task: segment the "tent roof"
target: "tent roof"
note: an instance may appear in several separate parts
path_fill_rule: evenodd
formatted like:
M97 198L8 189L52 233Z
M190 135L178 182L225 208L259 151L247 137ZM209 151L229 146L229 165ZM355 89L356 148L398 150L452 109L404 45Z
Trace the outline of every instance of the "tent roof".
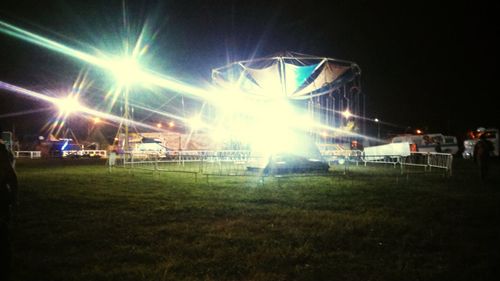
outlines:
M292 99L304 99L327 93L343 84L353 80L361 72L358 66L353 62L348 61L289 52L285 52L266 57L234 62L222 67L212 70L212 76L214 83L221 87L234 90L236 89L249 94L267 97L286 97Z

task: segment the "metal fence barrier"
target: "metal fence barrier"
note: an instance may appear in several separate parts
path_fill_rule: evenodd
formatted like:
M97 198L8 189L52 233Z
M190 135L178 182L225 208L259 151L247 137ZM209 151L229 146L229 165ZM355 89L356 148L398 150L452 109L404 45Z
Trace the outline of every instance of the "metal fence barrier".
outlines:
M209 175L243 176L248 175L254 175L265 166L266 159L255 157L251 155L250 151L244 150L232 150L210 151L193 150L191 151L170 151L165 154L160 154L153 152L129 152L122 154L117 163L124 167L138 169L143 169L156 171L179 172ZM388 155L365 155L362 151L356 150L345 150L343 151L333 151L323 154L323 158L331 165L337 164L342 165L349 165L353 163L367 165L368 163L383 164L389 164L395 167L399 165L402 173L410 171L403 168L411 167L423 167L425 172L434 169L439 169L444 171L448 175L452 175L452 165L453 155L445 153L423 152L412 152L410 156ZM256 167L256 169L251 169L251 167Z
M107 158L107 151L105 150L65 150L63 151L62 152L62 157L92 157Z
M410 156L402 157L402 165L419 166L424 167L424 169L430 171L434 168L440 169L445 171L447 175L452 175L452 169L453 155L448 153L426 152L412 152Z
M362 155L362 160L366 167L367 163L387 164L391 164L395 166L399 164L401 164L401 156L397 155Z
M63 151L62 156L63 157L73 157L71 156L80 157L94 157L107 158L107 151L105 150L66 150L68 151ZM28 158L33 159L42 157L42 155L41 151L14 151L14 154L16 158Z
M248 165L257 161L256 157L250 158L250 151L236 150L210 151L192 151L169 151L165 154L161 154L153 152L128 152L121 155L117 162L117 164L127 168L142 169L158 171L191 173L209 175L248 175L253 173L248 169Z
M363 154L363 152L359 150L322 150L320 152L324 160L330 164L330 165L335 164L344 164L346 160L347 161L353 162L357 162L361 161Z
M14 151L14 154L16 158L28 158L32 159L37 158L41 158L41 151Z
M448 153L426 152L411 152L410 156L384 155L364 155L363 158L365 165L368 163L376 163L393 164L394 166L399 165L401 166L401 172L404 172L403 167L420 167L424 168L424 171L431 171L433 167L442 170L448 175L452 175L452 169L453 155Z

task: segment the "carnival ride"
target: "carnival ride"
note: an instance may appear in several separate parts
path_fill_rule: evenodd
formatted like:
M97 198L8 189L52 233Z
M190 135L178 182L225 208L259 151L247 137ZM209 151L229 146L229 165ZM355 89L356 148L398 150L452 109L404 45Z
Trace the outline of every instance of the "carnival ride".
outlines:
M139 127L144 130L165 132L169 131L152 125L148 117L166 118L182 125L189 142L193 133L200 132L212 135L212 139L222 141L237 140L265 156L285 152L299 155L310 147L309 143L348 143L350 139L364 136L364 98L360 84L361 69L353 62L324 57L320 57L288 52L262 58L234 62L212 70L213 86L207 86L184 83L174 78L146 68L140 61L149 46L142 33L138 35L133 48L126 47L120 52L101 52L91 48L86 52L33 33L0 20L0 32L78 60L86 64L86 68L95 67L104 72L108 82L113 85L104 98L105 104L96 107L95 100L102 100L102 96L94 99L94 103L78 101L91 83L86 71L77 79L66 99L62 94L57 97L36 92L0 81L0 88L56 105L60 108L57 122L53 127L61 128L70 112L86 118L99 118L118 125L119 131L123 129L125 151L129 150L129 126ZM156 92L155 100L148 100L138 104L136 98L144 95L134 95L139 89ZM157 105L169 103L174 96L181 97L183 113L178 112L179 106L168 108ZM200 105L191 107L189 117L184 111L184 98ZM145 111L146 117L139 121L133 120L133 109ZM120 105L120 115L111 113ZM305 157L311 157L311 153L306 153Z
M227 65L212 70L212 79L215 85L229 91L238 91L267 101L272 100L285 100L307 110L307 115L313 120L325 126L336 128L346 128L360 132L364 132L364 119L365 113L364 96L361 90L360 78L361 70L356 63L344 60L314 56L291 52L285 52L267 57L233 62ZM337 137L342 136L342 132L332 133L326 133L320 126L309 128L317 142L334 142ZM345 112L349 112L354 117L362 117L355 120L355 126L349 125Z
M343 60L287 52L268 57L234 62L212 70L212 79L215 85L223 91L257 100L249 112L231 112L228 116L226 108L215 108L216 118L210 118L216 122L218 118L223 120L224 127L231 127L229 134L237 134L236 138L250 144L252 151L262 159L289 159L294 158L292 170L300 163L308 162L305 167L318 167L317 162L323 160L315 144L320 143L350 143L351 139L364 129L364 99L360 85L361 70L356 63ZM265 161L256 166L269 166L277 163ZM324 165L318 169L325 169ZM350 115L346 116L347 111Z

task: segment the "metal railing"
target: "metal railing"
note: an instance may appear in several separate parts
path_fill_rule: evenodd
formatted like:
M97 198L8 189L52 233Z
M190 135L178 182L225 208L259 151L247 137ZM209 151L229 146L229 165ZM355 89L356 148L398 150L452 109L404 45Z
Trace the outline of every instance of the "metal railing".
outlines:
M453 155L448 153L426 152L412 152L410 156L402 157L402 165L419 166L424 167L424 169L430 171L434 168L440 169L445 171L448 175L452 175L452 169Z
M14 154L16 158L31 158L29 159L41 158L41 151L14 151Z
M346 161L354 162L359 161L361 161L361 157L363 156L363 152L359 150L322 150L320 152L324 160L330 164L342 164Z
M411 152L411 154L407 156L389 155L363 155L362 159L365 164L370 163L374 163L393 164L394 166L399 165L402 167L401 172L404 173L403 167L407 166L416 167L420 167L424 168L424 171L431 171L433 167L444 171L448 175L452 175L452 169L453 155L448 153L426 152Z
M65 150L63 151L62 152L62 157L69 157L73 156L80 157L95 157L106 158L107 156L107 151L105 150Z
M62 156L63 157L77 156L80 157L97 157L106 158L107 156L107 151L105 150L66 150L68 151L63 151ZM42 157L42 155L41 151L14 151L14 154L16 158L28 158L33 159Z
M125 167L158 171L181 172L221 175L248 175L252 171L251 167L257 167L253 170L262 170L265 166L266 159L255 157L251 155L250 151L244 150L223 150L219 151L197 150L189 151L170 151L161 154L156 152L136 151L124 153L117 158L117 164ZM452 165L453 157L451 154L430 152L412 152L409 156L391 155L365 155L362 151L356 150L344 150L342 151L330 151L322 154L325 161L332 165L336 164L345 165L352 163L360 163L366 166L368 163L383 164L389 164L395 167L399 165L402 173L406 172L405 167L421 167L426 171L437 169L443 170L448 175L452 175Z

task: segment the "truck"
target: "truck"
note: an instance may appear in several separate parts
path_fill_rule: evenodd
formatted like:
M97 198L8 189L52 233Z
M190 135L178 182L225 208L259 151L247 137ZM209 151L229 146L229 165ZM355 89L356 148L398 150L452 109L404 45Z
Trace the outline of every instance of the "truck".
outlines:
M462 154L463 158L468 159L472 159L474 156L474 148L476 144L479 140L482 135L484 135L488 141L492 142L493 148L492 156L499 157L499 130L496 128L489 128L479 127L477 130L469 132L465 141L464 139L464 150Z
M444 135L440 133L433 133L431 134L420 134L416 135L412 134L407 134L396 136L391 139L391 143L395 143L408 142L410 145L411 151L426 152L440 152L452 154L457 154L459 150L457 138L454 136Z

